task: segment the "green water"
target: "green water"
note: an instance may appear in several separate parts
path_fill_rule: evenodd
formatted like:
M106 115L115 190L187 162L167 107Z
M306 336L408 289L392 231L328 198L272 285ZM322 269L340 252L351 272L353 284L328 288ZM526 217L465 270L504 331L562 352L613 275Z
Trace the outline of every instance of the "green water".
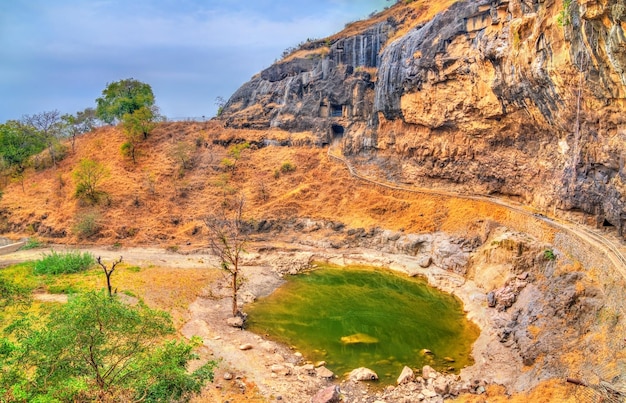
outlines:
M311 362L326 360L327 367L340 377L353 369L363 366L372 369L379 375L381 383L394 384L404 365L417 370L427 364L440 371L455 372L472 363L470 355L472 345L479 333L479 329L465 318L460 301L454 297L430 287L423 280L395 274L389 271L359 267L338 268L327 267L288 278L287 283L266 298L262 298L247 307L249 330L295 347ZM422 349L429 349L434 355L422 354Z

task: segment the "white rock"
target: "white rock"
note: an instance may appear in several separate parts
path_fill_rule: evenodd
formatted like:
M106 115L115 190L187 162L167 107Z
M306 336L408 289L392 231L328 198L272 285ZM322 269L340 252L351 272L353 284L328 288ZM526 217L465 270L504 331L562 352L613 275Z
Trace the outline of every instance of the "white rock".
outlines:
M224 381L225 380L229 380L233 379L233 375L231 373L227 372L225 372L223 376Z
M249 350L253 348L252 344L248 343L246 343L239 346L240 351L241 350Z
M433 379L437 378L437 371L435 370L431 367L427 365L425 365L422 370L422 377L426 380L430 378Z
M414 380L415 376L413 370L407 366L404 366L404 367L400 375L397 380L398 385L410 382Z
M227 324L232 327L242 328L244 323L243 318L239 317L241 316L237 316L235 317L231 317L226 320Z
M316 375L320 378L330 379L334 378L334 373L328 369L324 366L322 366L317 368L316 367L315 373L316 371Z
M370 369L364 367L360 367L350 372L349 379L355 381L371 381L378 380L378 376L375 372Z
M427 398L437 397L437 393L429 389L424 389L420 392Z
M260 344L260 348L270 353L274 353L276 352L276 348L275 345L270 342L267 341Z

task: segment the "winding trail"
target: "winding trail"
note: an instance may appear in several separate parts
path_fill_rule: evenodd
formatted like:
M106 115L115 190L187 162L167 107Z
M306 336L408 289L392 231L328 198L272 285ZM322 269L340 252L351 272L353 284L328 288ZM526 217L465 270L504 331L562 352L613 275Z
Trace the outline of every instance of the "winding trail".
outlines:
M604 236L595 232L589 228L565 220L547 217L542 214L527 210L532 207L497 198L483 195L475 195L417 187L408 186L390 182L386 182L360 174L348 160L340 153L336 143L329 147L328 152L329 157L344 164L350 172L351 176L368 183L388 189L420 194L425 194L484 202L503 207L537 222L542 222L556 230L568 233L577 237L582 241L595 248L604 252L620 275L626 280L626 258L616 243Z

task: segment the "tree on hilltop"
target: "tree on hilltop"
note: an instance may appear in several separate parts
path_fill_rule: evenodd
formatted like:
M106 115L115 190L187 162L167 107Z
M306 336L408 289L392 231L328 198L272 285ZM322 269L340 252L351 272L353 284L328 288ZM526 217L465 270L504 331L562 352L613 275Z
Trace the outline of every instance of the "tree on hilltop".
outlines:
M99 119L106 123L111 124L116 121L120 121L125 114L132 114L143 107L150 108L154 106L155 101L151 86L134 79L130 78L111 83L103 90L102 96L96 99L97 106L96 113Z

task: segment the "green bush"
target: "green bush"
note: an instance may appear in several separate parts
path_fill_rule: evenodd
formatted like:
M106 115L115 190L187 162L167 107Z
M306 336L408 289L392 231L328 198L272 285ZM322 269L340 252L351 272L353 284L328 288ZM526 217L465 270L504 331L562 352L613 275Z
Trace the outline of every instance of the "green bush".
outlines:
M43 258L35 262L34 273L38 275L50 274L54 275L59 274L66 274L75 273L87 270L95 264L95 260L92 254L87 252L81 253L77 251L62 253L58 253L53 250L48 254L44 254Z
M555 254L554 254L553 250L549 249L545 249L547 250L544 250L543 255L544 259L549 260L555 260L556 258Z
M280 170L282 173L286 173L293 172L296 170L296 166L290 162L284 162L281 166Z

